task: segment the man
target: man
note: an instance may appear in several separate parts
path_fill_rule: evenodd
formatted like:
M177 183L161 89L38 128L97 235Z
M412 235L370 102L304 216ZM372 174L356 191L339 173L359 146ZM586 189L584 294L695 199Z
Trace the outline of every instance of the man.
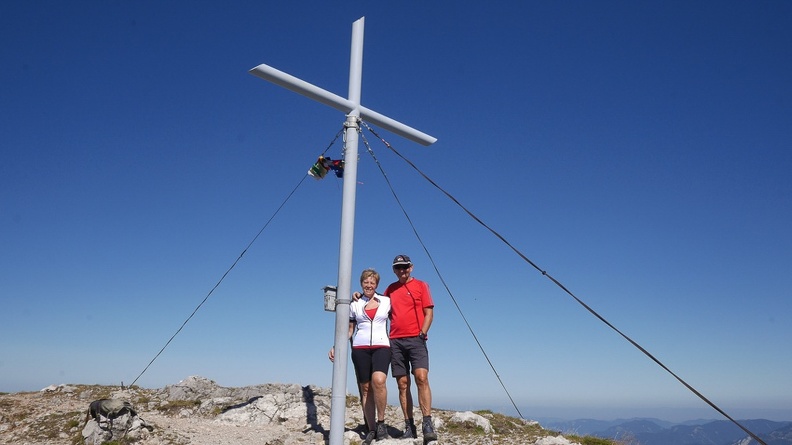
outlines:
M419 403L423 418L422 429L424 444L438 439L432 423L431 412L431 391L428 379L429 359L427 345L427 335L432 323L434 305L428 284L411 276L413 264L407 255L397 255L393 261L393 270L398 280L387 287L383 295L391 298L391 322L390 335L392 356L391 363L392 374L397 381L400 402L405 418L405 429L402 438L417 438L417 432L413 417L413 403L411 389L410 370L414 376L418 392Z

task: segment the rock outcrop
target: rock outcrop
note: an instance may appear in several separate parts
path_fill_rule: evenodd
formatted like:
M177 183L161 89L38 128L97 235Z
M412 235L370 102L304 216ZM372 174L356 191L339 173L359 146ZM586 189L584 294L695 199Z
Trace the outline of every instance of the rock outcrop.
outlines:
M93 385L53 385L35 393L0 394L0 445L69 445L82 444L97 445L111 441L121 444L156 445L244 445L248 444L289 445L307 444L322 445L328 443L330 419L330 389L289 384L266 384L237 388L221 387L208 378L190 377L180 382L160 389L123 388ZM436 409L432 415L442 444L472 445L486 444L572 445L570 441L542 428L537 423L489 412L460 412ZM96 420L87 415L89 404L96 399L116 399L127 402L134 408L114 419L111 425L103 419ZM363 421L358 398L349 394L347 398L345 445L356 445L362 443ZM421 445L421 439L399 439L402 416L400 408L390 405L386 414L391 439L376 441L376 445Z

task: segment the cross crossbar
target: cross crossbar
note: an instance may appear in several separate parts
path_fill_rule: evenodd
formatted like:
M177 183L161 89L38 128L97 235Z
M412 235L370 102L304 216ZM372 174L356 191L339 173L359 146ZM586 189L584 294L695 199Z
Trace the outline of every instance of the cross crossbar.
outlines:
M336 109L345 113L349 113L356 108L355 104L347 99L265 64L261 64L250 70L251 74ZM433 144L438 139L358 104L360 118L402 137L425 146Z

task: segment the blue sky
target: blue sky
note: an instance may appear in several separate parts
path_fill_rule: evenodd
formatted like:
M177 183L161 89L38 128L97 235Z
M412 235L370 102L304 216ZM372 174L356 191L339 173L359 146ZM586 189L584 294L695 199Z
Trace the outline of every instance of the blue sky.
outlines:
M725 411L736 418L792 419L791 355L792 263L792 82L792 5L787 2L419 2L339 4L328 2L237 2L197 6L192 2L3 2L0 6L0 266L0 391L29 391L60 383L128 383L133 381L242 252L341 129L344 114L247 74L262 62L346 97L352 22L365 15L362 105L438 137L437 144L426 148L380 130L381 136L513 245ZM460 307L524 417L603 418L653 416L666 419L719 418L718 414L487 232L368 133L369 142ZM279 382L331 386L332 367L325 354L333 342L334 315L323 310L322 287L337 280L341 181L305 181L216 291L137 383L156 388L199 374L226 386ZM375 266L383 275L380 291L393 279L389 262L400 252L413 257L416 275L431 284L437 306L430 340L435 407L461 409L493 408L516 414L372 160L360 145L353 271ZM340 140L327 154L340 157Z

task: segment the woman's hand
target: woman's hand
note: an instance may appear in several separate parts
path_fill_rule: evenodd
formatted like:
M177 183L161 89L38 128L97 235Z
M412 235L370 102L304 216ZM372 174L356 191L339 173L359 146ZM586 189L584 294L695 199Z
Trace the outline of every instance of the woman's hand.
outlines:
M334 360L334 347L331 347L330 352L329 350L328 357L331 362L335 361Z

